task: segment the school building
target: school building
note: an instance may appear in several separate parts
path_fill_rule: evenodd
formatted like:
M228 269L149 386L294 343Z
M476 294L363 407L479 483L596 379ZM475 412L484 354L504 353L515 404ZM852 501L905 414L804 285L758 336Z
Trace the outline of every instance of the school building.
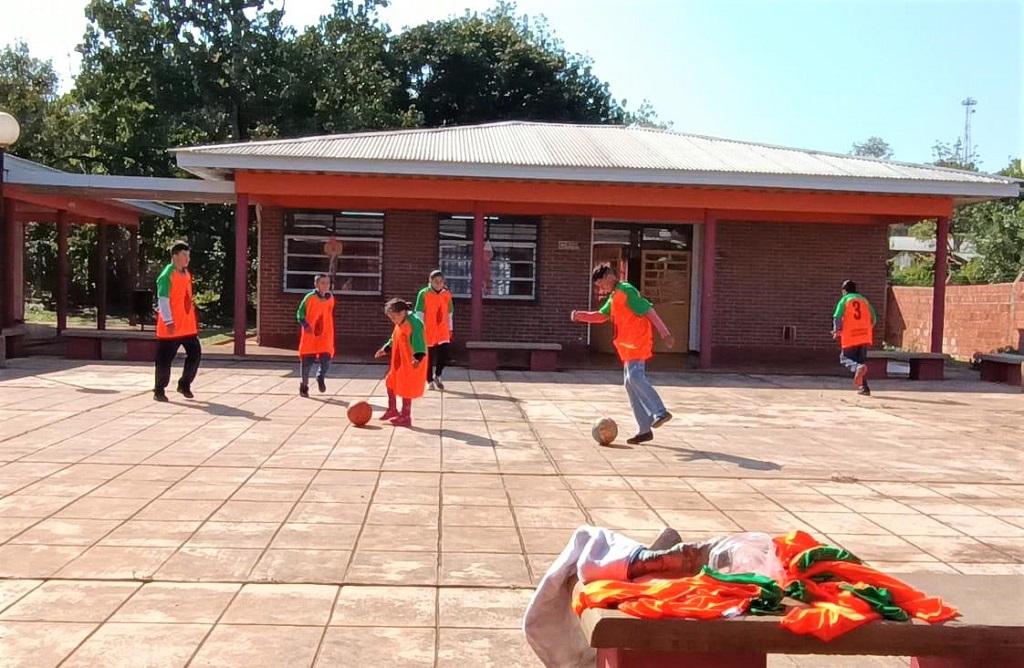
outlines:
M329 269L325 246L332 238L342 243L335 267L340 296L336 316L340 350L366 348L380 343L384 297L413 298L432 268L442 268L456 297L456 340L555 342L570 350L611 351L611 327L585 327L569 322L569 311L597 303L588 277L593 266L608 261L653 301L682 348L698 353L702 367L739 361L834 358L830 317L842 280L852 277L879 311L878 336L884 331L888 225L933 218L944 241L954 205L1017 194L1018 184L1011 179L934 167L739 142L638 127L502 122L474 126L364 133L193 147L174 151L180 167L204 179L232 180L240 201L255 205L259 234L258 343L286 347L296 343L295 308L317 272ZM941 303L938 299L938 336L941 343Z
M318 272L332 273L338 300L336 329L340 353L371 352L388 332L381 305L391 296L412 300L432 269L442 268L456 297L455 345L470 341L560 343L565 353L611 352L611 327L573 324L569 311L598 305L588 277L596 263L612 263L653 302L677 339L676 351L692 352L703 368L749 362L830 361L837 355L829 320L843 279L854 279L879 312L878 339L884 333L889 225L935 219L938 231L937 276L945 275L949 220L956 205L1018 195L1019 183L1007 177L719 139L648 128L523 122L502 122L471 126L374 132L176 148L177 164L200 179L157 179L56 174L33 175L7 191L27 202L63 210L60 196L231 202L236 204L235 354L245 354L245 275L249 225L258 226L257 332L259 345L289 348L297 345L296 307ZM932 350L941 350L945 285L937 280L931 332Z

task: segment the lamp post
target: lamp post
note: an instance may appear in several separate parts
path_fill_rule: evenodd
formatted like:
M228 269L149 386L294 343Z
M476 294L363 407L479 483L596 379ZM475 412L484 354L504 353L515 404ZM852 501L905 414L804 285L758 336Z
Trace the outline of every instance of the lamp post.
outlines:
M16 119L8 113L0 111L0 214L2 214L3 202L2 204L4 172L4 156L6 149L17 141L20 135L20 127Z
M5 209L4 184L5 169L4 164L4 157L6 149L18 140L20 133L20 127L16 119L8 113L0 111L0 266L7 264L10 240L8 235L14 233L8 227L7 213ZM4 269L0 269L0 324L0 328L8 324L11 310L8 300L11 293L8 286L8 282L3 273ZM0 360L4 356L0 354Z

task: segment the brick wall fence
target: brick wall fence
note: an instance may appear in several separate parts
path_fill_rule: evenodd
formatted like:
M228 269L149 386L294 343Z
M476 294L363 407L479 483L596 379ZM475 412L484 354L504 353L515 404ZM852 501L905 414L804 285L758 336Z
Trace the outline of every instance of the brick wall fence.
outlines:
M570 323L569 314L573 308L586 308L589 300L590 218L543 217L539 228L536 301L484 300L484 337L493 340L561 342L566 348L582 350L586 344L586 327ZM383 253L383 294L379 296L339 296L334 312L339 354L370 352L386 340L390 333L390 326L383 313L383 304L389 297L400 297L412 301L438 263L438 214L434 212L389 210L385 214ZM298 335L295 313L302 294L283 292L283 209L262 207L259 211L259 272L257 318L259 345L288 348L297 347ZM469 336L471 307L469 298L456 298L454 344L458 346ZM569 250L559 250L559 240L576 240L579 246Z
M838 354L837 345L831 337L831 318L844 279L855 279L859 290L874 306L878 313L877 338L881 338L886 315L886 287L887 229L880 225L724 222L719 224L713 353L716 364L734 361L791 362L811 363L833 361ZM783 327L793 328L794 335L790 341L783 340Z
M946 286L943 351L959 359L970 359L977 352L991 352L1007 347L1021 348L1024 342L1024 282L985 285ZM895 286L888 289L888 316L885 334L886 343L908 350L925 351L929 349L931 330L932 288Z

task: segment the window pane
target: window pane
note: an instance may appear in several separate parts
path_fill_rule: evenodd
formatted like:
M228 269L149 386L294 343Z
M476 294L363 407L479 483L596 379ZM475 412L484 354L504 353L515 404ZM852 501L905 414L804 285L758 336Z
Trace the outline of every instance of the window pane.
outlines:
M492 246L493 256L493 261L512 262L533 262L535 257L535 246L523 247L509 247L496 245Z
M533 264L523 263L515 263L510 265L510 270L509 274L511 278L526 279L534 279L534 270L535 268Z
M346 277L339 275L337 280L340 285L338 292L357 292L380 293L380 277Z
M492 279L490 289L488 296L495 297L533 297L534 293L534 283L531 281L496 280Z
M631 242L631 233L629 228L607 227L596 225L594 231L594 235L593 240L595 244L599 243L620 244L629 245Z
M470 279L466 278L451 278L446 275L446 281L449 288L453 295L464 296L470 296Z
M691 244L691 226L674 226L670 227L643 227L643 249L684 250L689 248Z
M472 239L472 218L468 220L462 217L456 218L450 217L448 218L442 218L439 222L439 236L441 240L467 240Z
M315 236L355 236L381 238L383 234L384 217L382 212L356 212L292 211L286 215L286 233Z

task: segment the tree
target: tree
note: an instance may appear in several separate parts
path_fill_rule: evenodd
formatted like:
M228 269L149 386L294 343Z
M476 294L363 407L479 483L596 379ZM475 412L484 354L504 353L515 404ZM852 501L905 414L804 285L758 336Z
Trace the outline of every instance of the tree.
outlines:
M955 214L957 225L963 235L973 243L979 255L964 268L964 282L1005 282L1014 280L1024 269L1024 194L1016 199L988 202L961 207ZM1024 171L1019 160L1013 160L999 174L1024 180Z
M882 138L876 136L872 136L860 143L854 143L850 155L877 158L887 160L892 159L894 154L889 144Z
M403 69L410 101L422 115L423 123L428 127L507 120L536 120L593 123L621 123L625 120L624 109L612 98L608 85L593 74L591 61L586 57L567 52L543 20L515 17L515 4L499 3L496 7L482 14L468 12L463 16L427 23L400 34L394 39L394 52Z

